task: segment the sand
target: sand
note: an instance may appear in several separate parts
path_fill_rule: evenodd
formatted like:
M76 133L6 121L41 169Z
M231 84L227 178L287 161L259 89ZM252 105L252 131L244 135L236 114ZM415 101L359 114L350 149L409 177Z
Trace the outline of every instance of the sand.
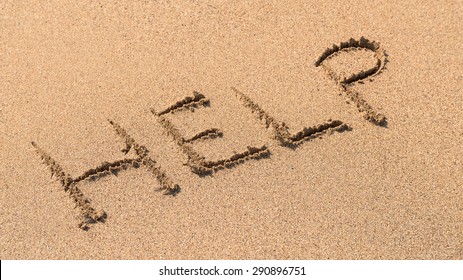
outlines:
M3 1L0 5L0 208L0 259L463 259L463 42L463 6L461 1L388 1L376 4L369 1L324 1L314 5L313 1L178 1L56 1L41 3L37 1Z

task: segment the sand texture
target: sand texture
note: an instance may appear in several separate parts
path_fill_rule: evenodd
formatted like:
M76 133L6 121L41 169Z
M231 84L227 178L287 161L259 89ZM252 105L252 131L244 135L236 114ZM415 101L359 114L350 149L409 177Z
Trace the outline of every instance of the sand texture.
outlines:
M0 1L0 259L463 259L463 1L452 1L282 1Z

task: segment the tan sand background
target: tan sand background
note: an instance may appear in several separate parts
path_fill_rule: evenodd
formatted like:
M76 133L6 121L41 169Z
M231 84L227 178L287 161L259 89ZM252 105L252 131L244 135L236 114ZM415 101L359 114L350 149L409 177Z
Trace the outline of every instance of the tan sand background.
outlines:
M463 1L87 1L0 1L0 259L11 259L372 259L463 259L463 58ZM82 182L80 187L98 209L104 209L108 215L106 223L95 224L87 231L79 230L76 206L36 154L31 141L38 143L69 173L76 176L102 162L130 157L120 151L124 145L106 119L117 121L139 142L147 146L167 173L183 188L178 196L166 196L154 190L160 185L145 169L132 169L91 182ZM330 78L313 63L332 44L361 36L379 42L388 55L387 69L372 81L354 86L368 102L388 117L388 128L378 127L364 120L352 104L347 104ZM150 108L160 110L191 94L194 89L210 98L210 107L192 112L180 112L167 116L187 136L211 127L222 128L225 137L196 144L196 149L215 159L241 151L247 146L267 145L272 153L269 159L253 160L203 178L193 174L184 164L185 156L151 114ZM293 131L333 118L347 122L353 130L309 141L294 150L279 146L270 134L233 93L231 86L241 90L277 119L286 122ZM361 53L328 62L341 71L353 71L371 63L371 59Z

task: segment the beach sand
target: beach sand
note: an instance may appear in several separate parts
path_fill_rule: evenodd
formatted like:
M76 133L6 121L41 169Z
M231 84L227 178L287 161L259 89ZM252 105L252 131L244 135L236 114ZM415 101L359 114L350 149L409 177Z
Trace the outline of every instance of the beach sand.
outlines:
M306 1L206 1L87 1L56 1L41 3L37 1L1 1L0 10L0 259L463 259L463 30L463 7L461 1L387 1L380 4L369 1L326 1L316 4ZM372 72L343 83L345 77L373 68ZM368 116L384 116L384 122L376 122Z

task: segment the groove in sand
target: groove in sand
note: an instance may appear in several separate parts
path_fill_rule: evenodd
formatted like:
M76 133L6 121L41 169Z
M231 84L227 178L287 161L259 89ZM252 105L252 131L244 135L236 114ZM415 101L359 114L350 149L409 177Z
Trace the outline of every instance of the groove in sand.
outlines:
M90 169L86 171L81 175L75 178L65 172L61 166L56 161L34 142L31 143L42 160L50 169L52 177L56 177L61 184L65 192L68 192L70 196L79 208L82 221L79 223L79 227L84 230L88 230L91 224L99 222L105 222L107 215L104 211L96 211L82 191L77 185L80 182L88 179L93 180L112 174L116 175L119 171L142 166L144 167L155 176L160 185L159 190L164 192L167 195L177 195L180 191L180 187L171 180L154 159L148 156L149 150L144 146L139 144L120 126L114 122L108 120L115 130L117 135L121 137L125 142L126 147L122 150L126 155L130 149L134 149L137 157L132 159L124 159L111 162L104 162L98 166Z
M274 138L279 141L280 145L292 148L295 148L304 141L313 139L319 137L323 134L334 132L341 132L351 130L351 128L346 124L339 120L329 120L326 122L310 127L306 127L295 134L291 134L289 131L289 127L283 122L278 122L275 118L271 116L255 102L242 92L232 86L232 89L235 94L247 109L248 108L253 112L257 119L261 120L266 128L271 128Z
M206 129L206 130L196 134L190 138L189 139L185 139L183 140L187 143L190 143L198 140L205 139L212 139L223 136L223 132L216 128L209 128L211 129Z
M208 99L202 94L196 91L193 92L193 97L189 96L188 96L181 100L175 103L164 110L158 113L159 116L177 111L184 110L188 109L193 110L201 105L202 106L208 106L209 104L209 99Z
M68 174L63 171L62 167L41 148L34 142L31 142L44 164L46 164L50 169L52 176L57 178L61 184L65 192L69 193L70 196L75 203L80 212L81 218L81 222L79 223L79 227L84 230L88 230L90 225L99 222L104 222L107 216L104 211L96 211L94 207L91 205L90 201L83 193L80 188L76 185L76 181Z
M199 133L188 139L185 139L179 130L166 118L161 113L157 113L152 107L151 111L160 124L173 139L183 152L187 155L188 159L186 164L190 167L191 171L201 176L209 175L213 172L226 168L230 168L239 164L243 163L248 160L254 159L258 160L264 158L269 157L270 152L266 146L258 147L247 147L247 150L243 152L234 154L229 158L216 161L207 161L204 156L200 155L189 145L196 140L201 139L209 139L223 136L223 133L219 129L211 128ZM169 107L170 108L174 107L175 104Z
M381 126L387 126L387 118L382 114L376 111L366 100L362 98L361 94L351 88L355 83L380 74L385 68L387 61L387 57L385 52L377 42L361 37L359 41L352 38L345 42L341 42L339 46L334 44L331 48L327 48L317 60L314 65L317 67L321 66L328 74L339 86L342 93L351 101L355 104L359 112L362 113L364 118L376 125ZM333 57L343 50L347 51L351 49L359 49L359 48L368 50L373 52L376 59L376 65L366 70L364 70L349 77L341 79L331 68L323 64L324 61Z

